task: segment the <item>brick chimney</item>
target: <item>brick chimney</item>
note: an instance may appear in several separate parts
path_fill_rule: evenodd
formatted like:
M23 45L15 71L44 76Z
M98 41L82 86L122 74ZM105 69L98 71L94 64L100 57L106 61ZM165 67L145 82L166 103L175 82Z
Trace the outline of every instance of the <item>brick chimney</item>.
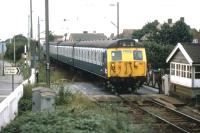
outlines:
M172 19L170 17L168 20L168 24L172 24Z
M87 31L83 31L84 34L87 34L89 32Z
M180 17L180 21L184 22L184 17Z

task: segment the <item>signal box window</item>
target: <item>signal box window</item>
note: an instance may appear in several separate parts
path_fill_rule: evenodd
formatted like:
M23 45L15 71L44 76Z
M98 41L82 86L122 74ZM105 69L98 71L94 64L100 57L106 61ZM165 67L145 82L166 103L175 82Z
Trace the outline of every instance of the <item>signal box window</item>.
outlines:
M200 79L200 66L195 66L195 79Z
M143 60L142 51L133 51L133 56L134 60Z
M112 51L112 61L118 61L122 60L122 52L120 51Z

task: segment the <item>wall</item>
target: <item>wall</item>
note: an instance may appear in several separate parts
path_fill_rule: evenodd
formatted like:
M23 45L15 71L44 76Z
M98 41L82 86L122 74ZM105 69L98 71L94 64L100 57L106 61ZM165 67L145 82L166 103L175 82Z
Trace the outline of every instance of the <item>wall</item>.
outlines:
M30 78L26 80L21 84L6 98L0 103L0 132L3 126L4 127L8 124L17 116L18 112L18 103L21 98L23 95L23 89L24 85L28 84L29 83L34 84L35 82L35 75L33 72Z

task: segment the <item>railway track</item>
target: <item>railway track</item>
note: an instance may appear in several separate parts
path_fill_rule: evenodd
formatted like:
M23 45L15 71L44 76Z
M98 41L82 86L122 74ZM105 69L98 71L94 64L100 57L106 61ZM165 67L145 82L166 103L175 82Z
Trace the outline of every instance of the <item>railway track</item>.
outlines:
M138 113L139 112L140 112L139 115L145 115L139 111L145 112L162 121L162 122L167 124L171 126L181 132L186 133L199 133L200 131L200 120L192 117L183 113L165 106L157 102L153 101L145 101L143 102L139 105L135 103L131 102L124 98L120 96L119 96L124 102L125 104L130 106L133 113L137 115ZM135 109L136 108L138 109Z

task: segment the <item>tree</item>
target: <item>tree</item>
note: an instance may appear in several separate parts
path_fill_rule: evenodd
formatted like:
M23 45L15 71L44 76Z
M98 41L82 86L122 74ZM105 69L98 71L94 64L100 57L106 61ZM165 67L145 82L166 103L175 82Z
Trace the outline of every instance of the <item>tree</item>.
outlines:
M157 39L154 40L158 43L168 44L172 44L173 42L173 36L172 29L169 24L165 23L161 26L161 29L158 33Z
M15 54L16 52L15 57L16 60L19 60L20 59L22 54L24 51L24 45L28 44L27 43L27 38L20 34L15 36L11 39L9 39L5 42L7 42L7 50L5 54L5 57L11 60L13 60L14 58L14 38L15 40Z
M193 38L192 33L190 33L190 29L191 30L189 26L184 23L183 21L177 21L173 27L172 26L173 38L174 36L173 41L173 43L184 42L191 42Z
M153 69L164 68L168 68L168 64L165 63L166 59L174 47L175 46L169 45L161 45L154 42L144 42L144 44L146 51L148 63L151 64L151 65Z
M150 22L145 25L144 25L142 29L137 31L133 33L132 38L141 40L142 37L146 35L147 35L147 39L150 40L152 40L153 41L158 31L157 27L158 23L157 21L153 21L155 22Z
M140 40L144 35L143 31L142 30L138 30L136 31L132 34L132 38L135 39L136 39Z
M49 33L49 41L54 41L55 37L51 31Z
M193 36L190 28L187 24L182 21L178 21L172 26L171 27L168 23L164 23L159 30L159 28L157 28L158 24L158 22L156 21L153 22L149 23L144 26L143 27L142 29L137 31L138 32L133 33L133 36L132 36L135 40L135 38L141 40L141 38L146 37L147 40L150 41L156 42L160 44L172 44L174 45L178 43L179 42L191 42L193 38Z

